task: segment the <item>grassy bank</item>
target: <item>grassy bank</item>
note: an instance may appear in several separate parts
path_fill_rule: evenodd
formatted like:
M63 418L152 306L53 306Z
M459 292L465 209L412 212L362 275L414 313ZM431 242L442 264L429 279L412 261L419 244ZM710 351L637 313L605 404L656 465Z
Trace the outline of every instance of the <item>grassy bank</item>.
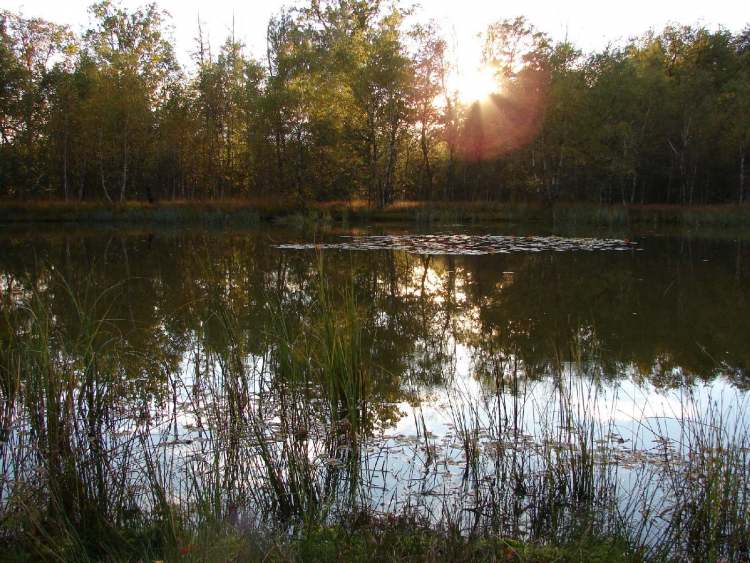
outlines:
M555 227L597 226L616 227L638 226L645 227L675 226L682 227L750 227L750 205L710 205L704 206L559 204L552 206L478 202L399 202L384 209L372 208L362 201L344 201L301 204L291 200L254 199L248 200L173 201L157 203L133 202L111 205L93 202L0 202L0 224L43 223L150 224L208 224L242 226L267 221L296 224L327 222L346 223L379 222L412 222L424 224L481 223L527 223Z

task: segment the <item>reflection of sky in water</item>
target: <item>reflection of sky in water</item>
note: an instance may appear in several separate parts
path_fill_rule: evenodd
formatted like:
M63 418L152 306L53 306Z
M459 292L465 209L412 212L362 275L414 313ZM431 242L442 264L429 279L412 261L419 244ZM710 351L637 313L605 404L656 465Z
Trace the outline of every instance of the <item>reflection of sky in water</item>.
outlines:
M457 504L475 503L502 466L522 460L533 473L549 459L577 450L581 428L593 428L596 462L616 462L623 495L638 485L639 469L658 470L663 457L684 458L689 455L686 428L720 418L728 440L747 429L745 394L738 389L746 345L730 340L742 331L743 314L729 320L729 313L744 312L746 290L734 269L735 255L714 266L709 277L688 258L665 253L655 259L649 253L609 252L612 262L604 262L600 253L544 253L475 257L424 256L380 251L358 254L366 323L377 332L378 359L394 372L378 374L384 384L367 399L391 409L373 408L372 434L357 436L363 455L356 461L365 478L363 501L377 508L394 510L409 504L436 508L451 494ZM308 400L300 411L314 419L302 440L284 435L278 393L286 384L273 370L269 347L274 322L264 317L271 303L309 331L314 325L316 254L274 252L266 262L237 263L244 258L250 261L270 245L260 245L220 263L210 275L187 267L169 282L164 280L171 271L141 272L135 285L153 277L158 279L116 316L129 320L141 313L146 319L132 322L149 337L174 346L178 358L173 370L164 369L160 400L150 398L150 442L177 492L184 483L186 468L201 468L218 454L220 468L225 462L226 428L208 429L205 421L214 413L225 422L230 388L216 353L229 344L218 337L212 307L218 302L237 316L237 332L251 342L243 357L244 381L256 412L262 411L263 437L276 447L301 447L322 481L330 467L344 466L346 442L330 447L330 408L320 396ZM339 289L354 258L340 250L325 250L331 288ZM121 404L123 411L111 445L132 436L139 424L139 412ZM15 300L30 297L29 288L10 286L11 277L2 276L0 290ZM240 437L244 455L254 455L258 437L246 432ZM478 454L471 478L465 448L475 437ZM195 306L197 311L177 321L160 313ZM187 297L164 305L184 280ZM705 359L714 355L733 363L731 369ZM50 285L41 275L36 290L47 291ZM204 374L200 382L195 379L197 356ZM706 311L697 321L689 315ZM132 312L142 302L150 305Z
M572 443L568 432L576 430L576 424L594 421L599 432L595 442L615 452L615 458L621 465L620 483L626 489L637 484L630 473L641 462L659 464L666 454L674 461L689 454L689 445L684 442L687 427L706 423L700 418L710 412L724 422L729 433L743 431L747 424L744 394L721 376L706 384L700 383L677 389L661 389L640 377L633 366L621 366L621 380L596 382L587 369L581 371L575 363L563 362L560 370L540 380L528 381L521 372L516 375L523 379L521 396L504 393L494 396L474 374L475 351L469 346L451 341L446 347L453 352L452 372L445 388L430 388L418 406L404 401L397 406L405 414L388 433L411 446L402 457L394 460L391 470L397 476L425 459L424 453L420 454L420 446L425 444L424 429L428 432L426 443L432 444L442 457L445 472L436 471L444 488L460 492L465 460L456 426L476 428L482 441L492 443L493 417L516 409L521 414L512 430L525 438L521 447L549 445L549 435L557 435L557 447ZM421 264L414 267L405 293L427 297L434 303L443 304L447 276ZM451 325L465 332L481 332L476 309L464 308L453 317ZM462 304L466 298L463 288L463 277L454 281L453 303ZM496 287L501 290L513 280L511 272ZM581 340L593 340L593 332L582 329ZM561 428L560 422L564 419L569 428ZM398 488L398 478L390 485ZM446 484L453 479L459 483Z
M477 434L481 479L491 479L496 470L493 452L498 443L527 457L532 469L546 451L578 447L574 435L583 424L596 423L595 443L615 458L621 468L618 481L624 490L641 485L633 473L643 462L657 467L666 451L674 461L689 453L681 447L686 423L713 409L730 428L746 426L746 419L732 420L744 410L745 395L721 376L708 383L667 391L644 381L632 367L624 366L621 380L597 382L587 367L582 370L573 362L563 362L559 371L537 379L527 378L522 366L517 372L518 393L498 392L475 373L476 355L482 351L457 341L449 333L443 346L452 352L445 385L410 384L410 400L396 403L399 418L370 437L363 437L361 471L366 475L368 503L377 510L398 510L406 506L420 506L429 513L454 495L457 504L475 503L482 490L467 489L467 460L464 447L465 432ZM183 359L178 411L171 421L179 427L176 434L165 432L153 435L154 443L166 444L166 448L180 450L188 463L193 463L204 444L205 433L198 428L194 390L195 367L192 353ZM445 284L444 275L417 265L404 294L438 296ZM252 394L270 387L274 376L264 371L268 358L252 356L245 360L247 372L255 375L248 381ZM307 442L309 461L322 467L340 462L330 457L323 442L311 435ZM476 310L466 306L452 318L452 326L464 332L480 331ZM270 409L265 420L269 438L280 428L280 418ZM458 283L455 302L466 300ZM221 373L220 365L213 365L213 372ZM387 325L387 315L377 323ZM209 407L199 402L199 410Z

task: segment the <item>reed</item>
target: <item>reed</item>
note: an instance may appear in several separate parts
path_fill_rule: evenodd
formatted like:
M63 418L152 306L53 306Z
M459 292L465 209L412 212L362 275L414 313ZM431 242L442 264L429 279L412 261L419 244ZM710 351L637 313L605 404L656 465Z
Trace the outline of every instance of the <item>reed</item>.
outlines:
M227 560L314 561L340 557L358 561L438 560L741 560L750 554L747 410L743 400L734 397L731 418L718 398L704 405L688 393L681 394L680 414L667 421L681 430L673 443L662 419L645 419L643 428L660 448L646 457L624 447L609 414L596 411L603 385L580 353L572 363L550 362L542 380L531 380L516 357L493 358L493 380L480 385L446 372L446 415L455 433L450 444L439 444L430 433L419 401L413 405L416 439L401 442L378 431L376 381L388 375L379 365L366 303L357 295L354 270L348 283L331 286L322 256L310 284L304 316L273 299L264 305L268 321L261 326L249 320L240 300L230 300L220 288L199 297L203 320L177 361L147 357L132 346L113 305L126 297L117 286L97 295L85 280L75 286L59 276L44 282L58 289L54 303L39 289L17 297L3 295L0 335L0 462L0 540L9 555L46 560ZM55 308L72 307L75 323L61 324ZM402 387L417 387L423 374L406 375Z

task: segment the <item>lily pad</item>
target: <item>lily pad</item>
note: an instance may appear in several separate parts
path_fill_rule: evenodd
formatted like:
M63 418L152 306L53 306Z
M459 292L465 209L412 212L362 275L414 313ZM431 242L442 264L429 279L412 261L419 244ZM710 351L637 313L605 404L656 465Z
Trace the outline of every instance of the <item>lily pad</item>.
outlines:
M546 237L539 236L519 237L503 235L384 235L340 237L339 242L317 243L285 244L277 245L276 248L288 250L313 250L322 249L371 251L384 250L399 250L418 255L482 255L506 253L555 251L560 252L583 251L625 251L635 249L637 244L632 242L618 239Z

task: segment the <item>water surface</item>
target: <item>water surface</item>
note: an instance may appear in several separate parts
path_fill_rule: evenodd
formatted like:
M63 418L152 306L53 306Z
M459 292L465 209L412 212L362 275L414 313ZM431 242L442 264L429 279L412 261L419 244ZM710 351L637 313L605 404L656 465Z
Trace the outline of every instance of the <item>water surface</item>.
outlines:
M36 470L41 459L18 454L44 440L53 404L88 429L81 444L78 427L65 430L80 461L108 451L107 467L124 468L131 503L145 513L154 508L153 471L171 502L191 507L209 489L219 496L222 511L243 522L269 522L322 507L331 518L357 507L380 512L418 511L437 523L451 517L464 529L490 524L503 533L536 537L562 532L583 508L593 510L602 531L625 516L636 539L651 545L669 531L669 510L679 499L674 475L707 445L694 442L695 430L712 421L722 445L745 433L745 391L750 381L750 245L741 239L664 235L512 238L513 232L453 227L415 234L407 228L308 231L274 228L243 231L53 231L42 234L7 234L0 239L0 292L17 338L37 338L33 324L43 317L51 363L69 379L52 397L33 405L31 391L8 393L2 443L4 511L21 477ZM633 498L647 498L661 516L639 522ZM99 477L103 490L123 484L114 474Z

